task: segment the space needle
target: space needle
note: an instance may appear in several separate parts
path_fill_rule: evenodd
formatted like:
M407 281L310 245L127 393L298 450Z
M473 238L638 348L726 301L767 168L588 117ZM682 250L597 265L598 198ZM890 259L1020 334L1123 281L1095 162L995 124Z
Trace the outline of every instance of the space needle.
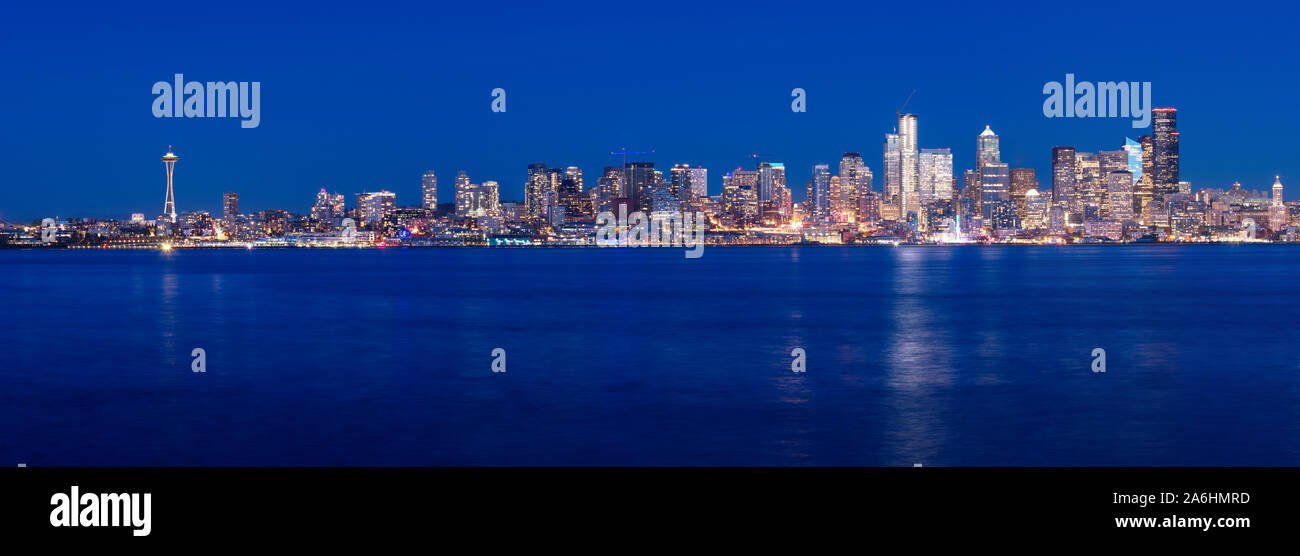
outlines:
M167 181L166 197L163 211L163 215L168 217L173 224L177 221L177 215L174 202L173 179L174 164L180 158L171 152L171 145L169 145L169 151L161 158L166 167Z

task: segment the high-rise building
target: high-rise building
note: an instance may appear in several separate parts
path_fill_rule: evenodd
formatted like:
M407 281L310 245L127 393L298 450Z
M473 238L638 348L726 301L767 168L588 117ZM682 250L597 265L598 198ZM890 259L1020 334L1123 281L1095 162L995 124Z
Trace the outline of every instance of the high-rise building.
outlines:
M1074 195L1076 174L1076 159L1074 147L1057 146L1052 148L1052 189L1053 203L1057 204L1068 207Z
M979 209L986 220L991 222L993 218L992 209L996 206L1001 206L994 202L1003 201L1010 201L1010 180L1008 163L987 161L982 166L978 176L981 192ZM1012 211L1014 215L1014 205L1010 205L1013 207Z
M1111 187L1109 182L1111 173L1128 170L1130 179L1132 175L1129 169L1129 151L1123 148L1112 151L1099 151L1097 155L1099 168L1098 192L1088 201L1099 206L1104 218L1113 219L1111 215L1112 208L1111 203L1112 197L1109 193Z
M899 145L899 138L897 134L886 134L886 139L883 154L884 178L884 202L897 205L901 186L901 153Z
M918 211L919 154L918 149L918 133L917 116L913 114L904 114L899 116L899 144L901 165L900 198L901 216L904 220L908 219L908 214Z
M222 193L222 219L229 222L239 214L238 201L238 193L231 191Z
M1121 222L1134 220L1134 185L1131 172L1127 170L1112 171L1108 174L1107 185L1109 199L1107 204L1108 210L1107 219Z
M624 190L621 196L632 199L634 203L634 210L650 211L652 207L652 194L659 181L659 172L656 171L652 162L627 162L624 167Z
M773 201L774 197L774 192L780 187L785 187L785 169L783 163L765 162L761 162L758 166L758 201L763 202Z
M831 177L828 164L818 164L813 166L808 195L805 201L805 205L811 220L821 222L831 221L830 183Z
M1017 214L1022 221L1025 220L1028 208L1027 199L1027 195L1029 191L1034 190L1037 197L1037 189L1038 185L1036 177L1036 171L1032 168L1010 168L1010 195L1012 200L1015 201L1017 208Z
M1140 180L1143 172L1142 149L1141 143L1126 137L1123 149L1127 154L1127 169L1133 175L1133 179L1135 184Z
M565 219L571 221L587 221L592 215L590 209L590 201L584 190L582 170L574 165L564 170L563 177L558 189L559 202L565 209Z
M840 192L840 203L843 208L856 218L858 210L858 203L862 190L861 184L862 180L859 176L859 170L864 167L864 162L860 154L856 152L845 152L839 162Z
M1150 135L1139 136L1141 174L1137 181L1134 194L1135 198L1135 205L1140 220L1143 225L1154 225L1153 212L1157 206L1154 200L1154 170L1153 141Z
M924 204L937 200L951 200L953 196L951 188L953 183L953 166L951 149L947 148L939 149L921 149L918 162L919 168L919 203Z
M422 208L431 211L436 211L438 202L437 195L437 178L434 170L430 170L422 175Z
M457 174L454 180L455 216L460 217L468 217L473 210L475 204L473 186L470 181L469 177L465 171L461 170Z
M992 162L1000 162L1000 154L999 137L992 131L990 126L986 124L986 129L977 136L977 163L976 168L977 172L981 169L985 163Z
M1153 116L1153 168L1154 172L1153 181L1154 192L1159 198L1178 193L1179 171L1179 136L1176 123L1177 113L1176 108L1156 108L1152 110Z

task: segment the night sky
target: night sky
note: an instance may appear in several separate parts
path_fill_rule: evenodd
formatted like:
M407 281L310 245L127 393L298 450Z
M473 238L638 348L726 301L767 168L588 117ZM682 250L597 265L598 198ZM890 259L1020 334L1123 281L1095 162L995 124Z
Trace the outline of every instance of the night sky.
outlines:
M1294 96L1297 86L1296 8L1288 4L1120 2L1066 3L920 2L880 8L869 3L752 2L715 7L707 3L476 3L365 4L360 12L320 3L284 6L214 2L198 8L176 3L129 9L60 3L43 7L9 6L0 24L5 110L0 218L17 223L43 217L126 217L133 211L153 217L162 210L165 181L160 155L175 145L177 209L219 212L221 191L237 190L245 213L274 207L305 213L321 187L347 194L381 188L397 192L399 205L418 204L420 175L431 168L439 174L441 201L450 202L453 176L463 168L474 182L498 180L503 200L520 199L527 163L582 167L590 187L604 166L622 163L612 150L656 151L640 158L665 169L680 161L709 167L710 193L720 192L722 174L742 164L752 169L751 152L784 163L797 202L814 163L837 164L843 151L861 151L882 188L881 147L906 96L917 89L905 111L918 114L921 148L952 147L956 174L973 166L976 137L987 123L1001 136L1002 159L1015 167L1034 167L1047 188L1052 145L1071 145L1085 151L1110 150L1151 130L1132 128L1129 119L1047 119L1042 115L1043 85L1073 72L1080 81L1152 81L1154 105L1178 107L1183 179L1195 186L1266 188L1278 173L1300 199L1300 165L1292 140L1300 115ZM154 119L151 86L178 73L197 81L261 81L261 127L241 130L237 119ZM808 112L792 114L790 90L807 89ZM507 113L491 113L491 89L507 90Z

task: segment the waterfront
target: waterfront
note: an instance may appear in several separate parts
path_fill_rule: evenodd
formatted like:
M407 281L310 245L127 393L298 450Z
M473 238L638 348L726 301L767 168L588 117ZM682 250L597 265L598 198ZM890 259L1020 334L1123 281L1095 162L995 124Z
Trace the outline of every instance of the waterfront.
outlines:
M30 465L695 465L1299 465L1300 459L1300 334L1294 324L1300 303L1294 287L1300 249L1288 246L1155 246L812 248L706 249L702 259L684 259L679 249L298 249L131 251L55 250L1 252L7 345L0 352L0 458ZM207 353L207 373L190 372L190 352L197 346ZM807 350L807 373L789 371L793 347ZM1089 371L1095 346L1107 351L1107 373ZM507 350L508 372L491 373L492 351Z

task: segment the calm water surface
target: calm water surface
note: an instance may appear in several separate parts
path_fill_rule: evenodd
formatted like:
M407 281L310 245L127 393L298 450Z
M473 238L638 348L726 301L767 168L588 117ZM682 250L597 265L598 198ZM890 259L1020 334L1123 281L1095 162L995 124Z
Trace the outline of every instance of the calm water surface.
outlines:
M33 465L1033 465L1300 465L1300 248L1276 246L1080 247L707 248L702 259L686 260L679 249L484 249L89 251L0 251L3 329L0 351L0 465ZM793 347L807 350L807 373L789 371ZM191 349L206 350L208 372L191 373ZM491 373L491 351L507 349L507 373ZM1107 350L1107 373L1090 372L1094 347Z

